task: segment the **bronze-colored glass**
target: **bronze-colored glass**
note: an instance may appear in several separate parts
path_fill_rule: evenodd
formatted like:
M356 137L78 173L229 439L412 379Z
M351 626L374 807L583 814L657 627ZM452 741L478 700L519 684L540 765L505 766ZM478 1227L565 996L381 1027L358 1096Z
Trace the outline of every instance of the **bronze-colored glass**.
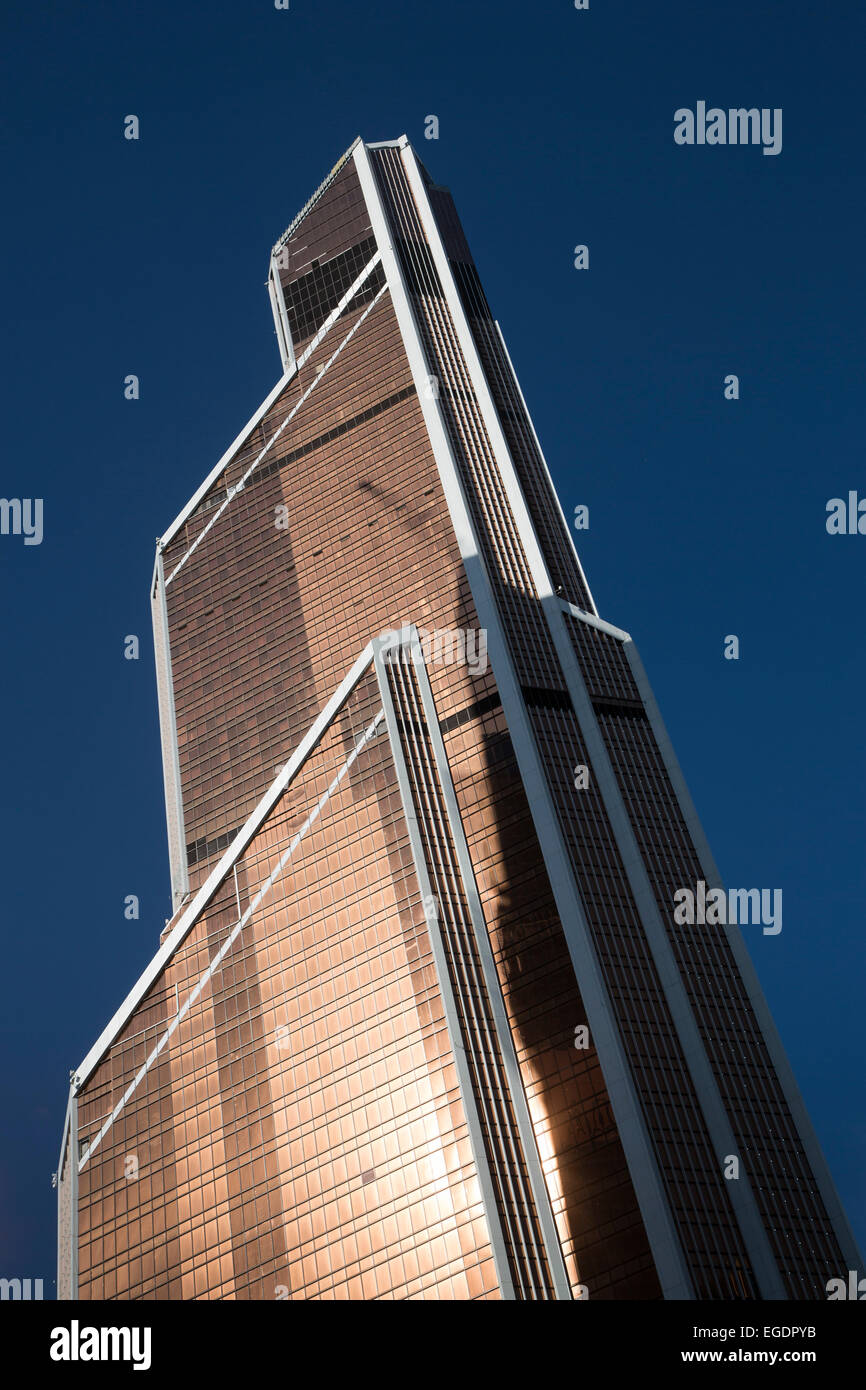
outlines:
M170 694L160 693L164 744L176 772L188 888L151 975L74 1082L59 1183L61 1290L89 1298L743 1299L769 1289L765 1240L787 1297L818 1297L846 1259L749 993L724 932L675 926L673 890L706 875L625 643L599 623L514 375L450 198L401 142L350 150L273 250L271 290L287 367L282 385L223 469L160 544L157 598L163 606ZM370 658L309 748L310 731L370 642L409 629L441 638L417 661ZM724 1177L718 1146L720 1109L742 1156L756 1204L753 1218ZM708 1071L697 1069L677 990L688 1000ZM485 632L490 659L471 659L467 635ZM576 765L589 770L588 787L575 792Z

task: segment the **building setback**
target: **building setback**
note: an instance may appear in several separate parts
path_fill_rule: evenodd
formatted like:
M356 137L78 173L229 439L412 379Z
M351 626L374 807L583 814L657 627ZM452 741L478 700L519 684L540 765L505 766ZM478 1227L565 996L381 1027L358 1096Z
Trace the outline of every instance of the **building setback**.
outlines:
M268 282L283 370L276 386L158 544L152 594L174 912L151 963L72 1078L59 1170L59 1298L824 1299L828 1280L860 1267L856 1248L736 924L675 921L676 891L721 883L631 638L597 614L509 359L448 192L434 183L406 140L351 146L272 250Z

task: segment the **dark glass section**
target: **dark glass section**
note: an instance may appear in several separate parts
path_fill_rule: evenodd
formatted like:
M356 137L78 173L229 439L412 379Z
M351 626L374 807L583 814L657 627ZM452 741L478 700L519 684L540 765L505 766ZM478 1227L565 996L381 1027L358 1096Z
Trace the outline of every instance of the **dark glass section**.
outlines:
M623 643L575 619L568 624L587 685L593 697L599 724L680 973L772 1247L790 1298L825 1298L827 1281L844 1265L844 1260L722 925L713 923L683 925L674 921L674 893L706 879L640 697Z
M323 263L317 261L310 272L284 284L283 293L292 337L296 350L318 330L345 295L375 251L375 240L372 236L355 246ZM364 286L352 302L355 309L373 297L374 289L382 286L381 270L377 281Z

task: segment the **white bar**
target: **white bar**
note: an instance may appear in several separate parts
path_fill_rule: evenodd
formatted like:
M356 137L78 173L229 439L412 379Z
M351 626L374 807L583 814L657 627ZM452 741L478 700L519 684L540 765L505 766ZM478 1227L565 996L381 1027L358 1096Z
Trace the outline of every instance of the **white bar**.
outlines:
M578 620L605 633L618 640L629 643L632 639L628 633L593 614L588 613L566 600L560 600L560 604L563 611Z
M294 367L295 361L293 349L291 349L291 339L281 281L272 257L269 273L268 287L278 344L284 373L289 371Z
M158 701L166 818L172 892L172 910L176 911L189 891L188 867L186 860L184 819L171 656L162 551L158 550L156 557L156 582L151 603Z

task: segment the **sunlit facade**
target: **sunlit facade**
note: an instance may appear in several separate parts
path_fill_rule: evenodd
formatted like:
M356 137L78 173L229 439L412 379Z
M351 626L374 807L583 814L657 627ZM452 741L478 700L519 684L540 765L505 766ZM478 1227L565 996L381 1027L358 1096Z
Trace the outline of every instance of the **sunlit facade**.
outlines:
M434 185L407 140L351 146L272 250L268 281L283 375L158 545L152 594L174 912L155 957L72 1078L59 1170L59 1296L86 1299L823 1299L826 1280L858 1265L853 1240L736 926L676 924L673 893L685 884L720 882L631 638L597 614L511 365L447 190Z

